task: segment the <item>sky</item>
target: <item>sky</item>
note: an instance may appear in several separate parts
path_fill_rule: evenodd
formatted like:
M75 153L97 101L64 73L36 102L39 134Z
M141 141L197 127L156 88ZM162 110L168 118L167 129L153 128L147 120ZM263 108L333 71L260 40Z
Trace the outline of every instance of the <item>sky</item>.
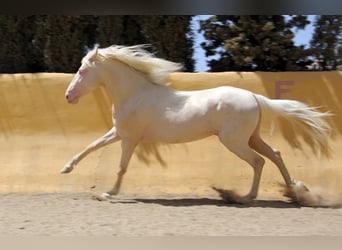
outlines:
M192 22L194 34L195 34L194 45L194 52L195 68L195 72L204 72L208 70L206 63L205 53L203 49L202 49L200 45L204 40L203 35L198 32L199 26L199 20L203 20L207 19L212 15L198 15L200 16L195 16ZM295 45L304 45L308 46L309 45L309 41L311 40L314 28L313 26L313 22L315 18L315 15L310 15L309 14L308 19L311 23L307 25L305 29L303 30L293 31L297 33L296 34L294 39Z

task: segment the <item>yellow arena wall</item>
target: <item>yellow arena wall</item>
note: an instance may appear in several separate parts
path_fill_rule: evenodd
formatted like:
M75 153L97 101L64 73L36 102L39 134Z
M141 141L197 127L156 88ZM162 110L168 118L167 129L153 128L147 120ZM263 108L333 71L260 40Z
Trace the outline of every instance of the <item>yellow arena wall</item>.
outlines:
M17 192L89 192L100 193L110 188L114 181L116 168L120 155L120 143L111 145L85 158L69 175L62 175L58 172L70 158L93 140L105 133L112 126L111 113L111 102L102 88L98 88L80 100L77 105L71 105L66 102L64 92L73 75L67 74L43 73L39 74L0 74L0 139L1 143L0 192L4 193ZM333 159L329 161L317 158L309 151L303 153L290 147L279 132L281 128L276 128L272 137L269 132L270 121L264 121L262 129L263 137L270 145L279 149L293 176L310 184L322 186L333 192L339 189L342 175L340 165L342 158L339 154L342 145L340 136L342 132L342 72L234 72L212 73L175 73L170 76L170 87L180 90L196 90L226 85L246 89L272 98L295 99L319 107L323 111L330 111L335 115L328 119L334 130L332 145L335 152ZM203 140L190 143L161 148L162 153L168 165L165 169L159 165L157 161L152 161L148 167L133 156L122 187L122 193L142 193L146 194L171 193L212 194L211 186L236 189L246 192L250 186L253 171L248 165L226 150L214 136ZM263 172L260 194L266 196L279 196L278 182L282 182L281 176L275 166L268 161Z

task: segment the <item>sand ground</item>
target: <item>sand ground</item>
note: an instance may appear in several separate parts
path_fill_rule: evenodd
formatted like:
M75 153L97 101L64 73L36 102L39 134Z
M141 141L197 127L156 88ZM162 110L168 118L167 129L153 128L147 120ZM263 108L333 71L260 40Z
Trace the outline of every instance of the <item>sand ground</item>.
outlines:
M27 236L159 236L293 236L342 236L342 209L304 208L278 200L259 200L247 206L237 205L229 205L214 197L178 196L142 196L122 195L111 201L99 202L92 199L90 193L55 193L30 195L10 194L0 196L0 211L1 217L0 232L2 236L14 235Z

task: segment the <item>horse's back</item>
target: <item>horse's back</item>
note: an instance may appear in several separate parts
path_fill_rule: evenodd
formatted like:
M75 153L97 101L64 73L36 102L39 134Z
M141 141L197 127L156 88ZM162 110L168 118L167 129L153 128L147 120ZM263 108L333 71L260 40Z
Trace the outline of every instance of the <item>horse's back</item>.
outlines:
M257 101L253 93L247 90L242 89L228 86L223 86L214 88L198 91L188 94L187 102L192 104L192 106L196 106L200 109L203 109L215 117L222 115L226 119L235 117L239 115L246 115L258 112L259 106Z

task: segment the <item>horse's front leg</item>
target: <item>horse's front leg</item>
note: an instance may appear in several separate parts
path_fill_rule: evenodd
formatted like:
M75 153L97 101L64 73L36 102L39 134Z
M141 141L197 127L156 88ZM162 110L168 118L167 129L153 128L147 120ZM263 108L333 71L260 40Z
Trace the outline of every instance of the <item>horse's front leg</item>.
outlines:
M89 154L94 151L109 144L113 143L119 140L120 140L120 138L117 133L115 126L110 130L109 130L106 134L94 141L90 144L82 151L76 155L62 168L60 172L64 174L64 173L68 173L72 171L75 165L79 162Z
M122 139L122 145L121 143L122 149L121 158L119 168L117 172L117 179L112 189L107 192L102 194L99 198L99 200L107 199L111 197L112 195L116 195L119 193L123 178L127 170L128 165L135 148L138 142L127 139Z

